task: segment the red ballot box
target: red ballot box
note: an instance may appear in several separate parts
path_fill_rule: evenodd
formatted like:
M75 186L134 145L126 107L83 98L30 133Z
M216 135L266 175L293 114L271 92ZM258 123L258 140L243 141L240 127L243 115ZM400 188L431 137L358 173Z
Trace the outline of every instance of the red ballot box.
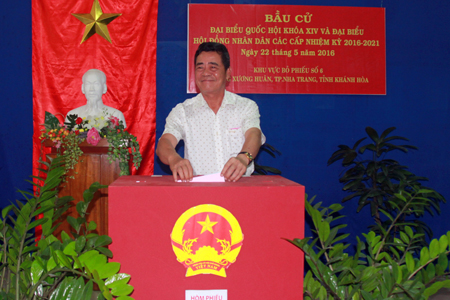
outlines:
M113 260L121 263L121 272L132 275L130 283L135 289L132 295L135 300L158 299L187 299L184 291L225 290L228 298L233 300L250 299L302 299L303 275L303 252L283 239L304 238L304 187L280 176L258 176L244 177L234 183L175 183L172 176L153 177L149 176L122 176L109 186L109 234L114 242L110 247L114 255ZM215 299L206 295L203 299Z

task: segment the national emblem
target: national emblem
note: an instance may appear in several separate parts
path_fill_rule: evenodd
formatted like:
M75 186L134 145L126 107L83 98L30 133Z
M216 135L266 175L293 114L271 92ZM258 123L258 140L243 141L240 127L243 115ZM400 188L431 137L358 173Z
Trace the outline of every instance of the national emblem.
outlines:
M230 212L223 208L212 204L205 204L190 208L182 214L176 222L171 234L172 246L178 261L187 268L186 277L202 274L212 274L223 277L226 277L225 269L235 262L241 248L243 241L243 234L237 220Z

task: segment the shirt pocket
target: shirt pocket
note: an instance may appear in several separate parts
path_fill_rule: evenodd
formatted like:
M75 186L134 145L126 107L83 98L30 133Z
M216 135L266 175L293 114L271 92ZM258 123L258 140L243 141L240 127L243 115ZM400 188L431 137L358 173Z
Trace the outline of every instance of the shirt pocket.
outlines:
M243 130L241 126L232 126L227 128L227 150L229 157L233 157L237 155L241 150L245 139Z

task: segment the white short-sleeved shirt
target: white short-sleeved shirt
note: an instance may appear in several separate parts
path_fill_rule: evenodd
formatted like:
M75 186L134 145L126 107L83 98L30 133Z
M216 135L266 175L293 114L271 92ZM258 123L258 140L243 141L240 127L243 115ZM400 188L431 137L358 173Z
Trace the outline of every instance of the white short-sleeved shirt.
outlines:
M203 175L221 172L225 164L231 157L235 157L240 152L245 141L245 132L249 129L254 127L260 129L260 116L258 108L255 102L247 98L242 97L231 92L225 91L224 99L220 108L216 115L211 109L200 93L195 97L187 100L173 108L166 120L166 125L163 134L169 133L176 137L178 143L182 139L185 143L185 151L184 158L189 160L193 168L194 175ZM247 168L246 175L250 175L255 168L252 162ZM262 145L265 141L265 137L262 133Z

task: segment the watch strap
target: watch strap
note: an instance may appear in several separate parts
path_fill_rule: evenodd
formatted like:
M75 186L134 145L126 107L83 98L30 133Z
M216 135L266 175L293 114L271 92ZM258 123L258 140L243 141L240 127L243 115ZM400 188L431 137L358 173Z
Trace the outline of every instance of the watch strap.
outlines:
M254 160L252 154L248 152L243 151L243 152L238 153L238 155L243 154L245 154L248 160L249 160L248 165Z

